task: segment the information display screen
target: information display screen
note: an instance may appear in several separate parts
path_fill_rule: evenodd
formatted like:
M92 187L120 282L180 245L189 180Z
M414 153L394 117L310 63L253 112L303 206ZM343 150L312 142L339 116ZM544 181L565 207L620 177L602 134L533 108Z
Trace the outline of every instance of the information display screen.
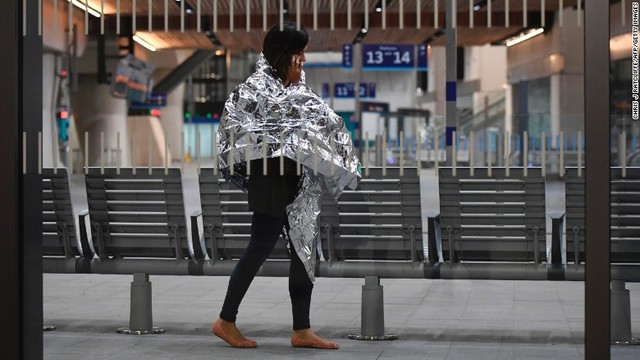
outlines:
M334 98L355 98L355 83L351 82L349 83L334 83ZM375 98L376 94L376 87L375 83L360 83L360 98ZM329 97L329 83L322 83L322 95L324 99Z
M362 65L364 70L410 70L415 67L414 56L414 45L363 45L362 57Z

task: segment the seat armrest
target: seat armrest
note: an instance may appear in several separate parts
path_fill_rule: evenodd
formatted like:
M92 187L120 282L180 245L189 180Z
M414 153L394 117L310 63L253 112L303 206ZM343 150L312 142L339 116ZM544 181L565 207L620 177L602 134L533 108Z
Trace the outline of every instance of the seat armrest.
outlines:
M81 253L82 257L86 259L92 259L95 253L95 249L92 243L92 238L89 211L88 209L83 209L78 216L79 232L80 237ZM89 224L86 223L89 222Z
M191 239L193 247L194 253L194 258L197 260L205 260L206 253L203 236L201 234L198 224L198 218L202 218L203 214L201 208L193 212L190 217L191 231Z

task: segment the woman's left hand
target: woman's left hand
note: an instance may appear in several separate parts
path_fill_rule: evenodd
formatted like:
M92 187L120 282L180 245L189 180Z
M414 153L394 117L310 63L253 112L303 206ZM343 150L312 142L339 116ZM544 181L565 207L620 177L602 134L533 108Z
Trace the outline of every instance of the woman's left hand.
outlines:
M293 54L287 76L288 80L288 85L297 83L301 81L303 65L304 58L302 56L294 55Z

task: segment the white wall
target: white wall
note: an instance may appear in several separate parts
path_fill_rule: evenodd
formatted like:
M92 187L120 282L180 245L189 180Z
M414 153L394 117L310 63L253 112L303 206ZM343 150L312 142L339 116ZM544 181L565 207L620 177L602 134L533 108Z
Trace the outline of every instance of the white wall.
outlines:
M552 79L551 84L552 122L551 126L553 136L561 129L567 134L572 134L584 129L584 27L578 25L578 13L575 9L565 8L563 26L559 26L558 16L555 17L555 22L550 31L517 45L511 47L507 49L508 69L508 83L513 84L526 80L532 80L547 77Z
M89 166L99 166L101 157L100 140L101 132L105 132L104 148L117 149L117 133L120 132L120 148L122 152L121 166L130 166L130 144L128 140L127 121L127 102L122 99L118 99L111 96L109 84L97 84L94 74L79 76L79 91L72 94L72 106L75 113L76 125L79 133L83 152L84 150L84 132L89 132Z
M63 52L67 52L67 47L70 42L70 38L67 32L69 26L68 17L68 4L66 1L58 3L57 22L57 26L55 26L53 5L53 1L42 1L43 8L42 27L42 33L43 47L48 50ZM78 51L78 56L82 56L87 42L87 37L85 36L84 17L84 12L77 7L73 7L73 24L77 27Z

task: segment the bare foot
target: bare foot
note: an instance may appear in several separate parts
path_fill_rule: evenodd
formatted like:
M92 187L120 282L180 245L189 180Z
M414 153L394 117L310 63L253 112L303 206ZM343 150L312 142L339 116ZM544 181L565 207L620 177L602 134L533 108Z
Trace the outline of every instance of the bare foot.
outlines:
M229 322L219 318L220 319L216 320L212 326L212 331L216 336L220 338L226 342L230 345L237 348L254 348L258 345L255 341L245 338L239 331L236 326L234 322Z
M291 337L291 343L293 347L302 347L324 349L337 349L340 347L337 343L325 340L316 334L310 329L305 329L301 330L294 330L294 331Z

